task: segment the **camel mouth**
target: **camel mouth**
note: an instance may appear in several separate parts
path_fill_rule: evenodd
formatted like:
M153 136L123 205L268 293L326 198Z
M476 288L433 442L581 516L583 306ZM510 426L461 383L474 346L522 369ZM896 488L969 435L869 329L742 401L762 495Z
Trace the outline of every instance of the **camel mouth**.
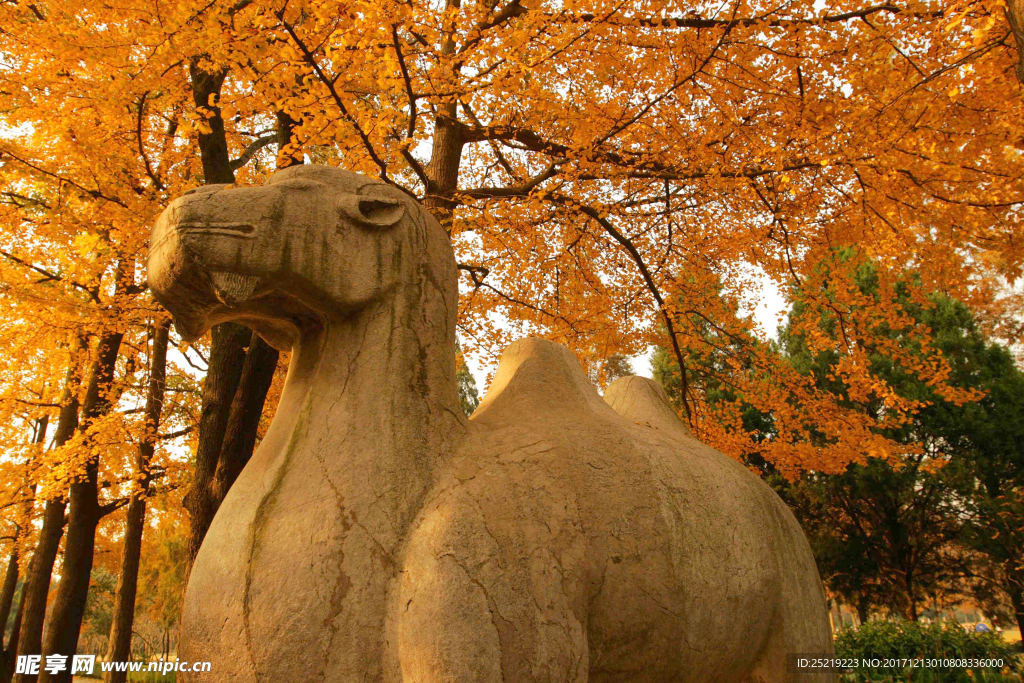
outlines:
M151 241L150 251L158 251L167 241L178 240L181 236L192 235L215 235L251 239L256 236L256 226L251 223L230 222L216 223L205 222L201 223L179 223L164 232L155 241Z
M238 237L255 237L256 227L253 223L221 222L204 222L202 223L180 223L175 227L179 233L186 234L200 234L223 235Z
M239 306L251 298L260 282L260 278L255 275L221 271L209 271L209 276L216 296L220 302L226 306L233 307Z

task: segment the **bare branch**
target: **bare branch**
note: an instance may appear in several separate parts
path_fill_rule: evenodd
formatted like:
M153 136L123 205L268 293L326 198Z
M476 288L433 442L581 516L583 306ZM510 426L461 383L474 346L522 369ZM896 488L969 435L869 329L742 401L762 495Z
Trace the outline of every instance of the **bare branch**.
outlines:
M169 440L183 436L188 434L195 430L193 426L189 426L189 427L173 432L158 435L157 438L161 440Z

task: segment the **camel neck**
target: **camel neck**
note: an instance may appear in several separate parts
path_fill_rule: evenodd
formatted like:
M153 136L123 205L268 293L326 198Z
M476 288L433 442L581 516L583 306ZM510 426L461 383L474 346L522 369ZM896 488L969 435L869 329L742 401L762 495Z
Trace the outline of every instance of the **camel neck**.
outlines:
M307 469L311 483L334 491L338 504L349 510L358 523L379 529L383 526L397 530L408 524L433 480L439 461L454 451L465 430L466 421L459 408L455 373L454 339L446 339L450 332L431 327L443 323L425 314L382 302L347 317L331 320L322 330L305 333L296 347L279 410L291 418L283 425L287 433L275 435L276 446L288 450L287 457ZM380 519L360 520L368 516Z

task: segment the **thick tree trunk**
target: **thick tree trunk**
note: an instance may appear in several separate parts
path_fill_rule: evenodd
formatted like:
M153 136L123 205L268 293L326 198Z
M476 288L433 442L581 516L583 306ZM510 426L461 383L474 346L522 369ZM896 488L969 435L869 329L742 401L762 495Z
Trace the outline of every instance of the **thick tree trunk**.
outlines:
M0 591L0 649L7 638L6 628L19 576L18 557L18 541L17 535L13 541L10 554L5 573L3 585Z
M232 408L253 334L241 325L226 323L213 327L209 368L204 383L193 484L183 500L190 517L190 526L186 557L186 577L222 498L217 493L216 479L226 434L232 421ZM190 72L195 106L208 108L213 114L209 121L211 133L199 135L198 141L206 183L234 183L222 117L218 107L209 105L218 97L226 75L224 71L210 73L199 68L198 61L192 61ZM251 454L252 445L245 451L243 438L234 459L246 462ZM290 136L291 132L285 121L279 121L279 135ZM264 403L266 388L260 396L245 396L246 401ZM235 479L226 476L224 480L229 486Z
M435 120L435 130L431 159L426 169L429 185L423 204L450 235L453 227L455 205L452 200L458 185L458 176L462 151L465 144L457 117L457 111L455 103L445 103L438 106L438 114Z
M145 521L146 498L151 480L149 465L155 450L156 435L163 405L166 371L166 356L168 344L169 321L164 321L154 326L153 338L150 356L150 374L145 412L146 434L140 443L135 467L138 483L128 506L125 537L122 555L121 570L116 590L112 624L108 644L107 661L129 661L131 652L131 642L141 547ZM104 673L104 682L109 683L126 683L127 671L114 671Z
M62 497L47 500L44 510L42 524L34 553L30 562L19 608L21 621L17 630L16 649L16 655L39 655L42 651L42 635L52 571L63 532L66 503ZM79 410L78 391L80 380L78 354L84 341L76 336L71 350L69 366L60 402L61 407L54 437L54 448L65 444L76 431L79 423ZM17 674L16 683L35 683L37 674Z
M193 482L183 501L190 516L190 527L186 558L186 576L189 571L218 506L213 494L213 484L228 423L232 404L241 376L246 354L246 347L252 336L251 330L233 323L224 323L213 328L209 365L203 387L202 408Z
M96 527L102 515L98 497L98 456L91 456L86 464L85 475L71 484L68 524L61 575L43 645L43 655L56 654L71 656L75 654L88 592L93 561ZM96 418L104 414L110 407L108 394L113 383L115 367L123 337L123 332L107 332L101 336L90 374L89 382L83 405L81 431L86 430ZM38 679L44 683L71 683L70 666L63 671L53 674L43 670Z
M225 436L213 482L213 499L217 508L252 455L267 393L272 382L280 353L252 331L250 341L237 390L231 408Z
M210 129L209 133L199 132L198 139L205 184L234 183L234 175L230 165L230 160L221 110L216 103L227 74L226 70L211 72L206 71L199 66L200 59L193 59L189 68L194 103L198 111L208 111L211 115L205 118Z
M42 651L42 635L51 578L53 568L63 533L66 504L62 497L47 501L44 511L42 524L36 548L29 566L26 583L23 589L22 606L23 612L19 635L18 655L39 655ZM17 674L16 683L34 683L37 679L37 674Z

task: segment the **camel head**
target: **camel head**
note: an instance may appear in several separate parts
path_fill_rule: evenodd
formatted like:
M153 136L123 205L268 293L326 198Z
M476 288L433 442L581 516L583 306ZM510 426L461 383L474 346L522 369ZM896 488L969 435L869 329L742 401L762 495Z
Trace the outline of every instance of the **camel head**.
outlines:
M156 299L170 311L183 338L193 340L217 323L233 320L249 325L276 347L287 350L303 329L323 325L332 318L350 315L393 293L400 284L422 279L425 261L450 261L451 296L455 296L454 260L442 228L414 200L395 188L364 176L332 167L299 165L274 173L263 186L214 185L201 187L173 201L159 217L151 238L147 277Z

